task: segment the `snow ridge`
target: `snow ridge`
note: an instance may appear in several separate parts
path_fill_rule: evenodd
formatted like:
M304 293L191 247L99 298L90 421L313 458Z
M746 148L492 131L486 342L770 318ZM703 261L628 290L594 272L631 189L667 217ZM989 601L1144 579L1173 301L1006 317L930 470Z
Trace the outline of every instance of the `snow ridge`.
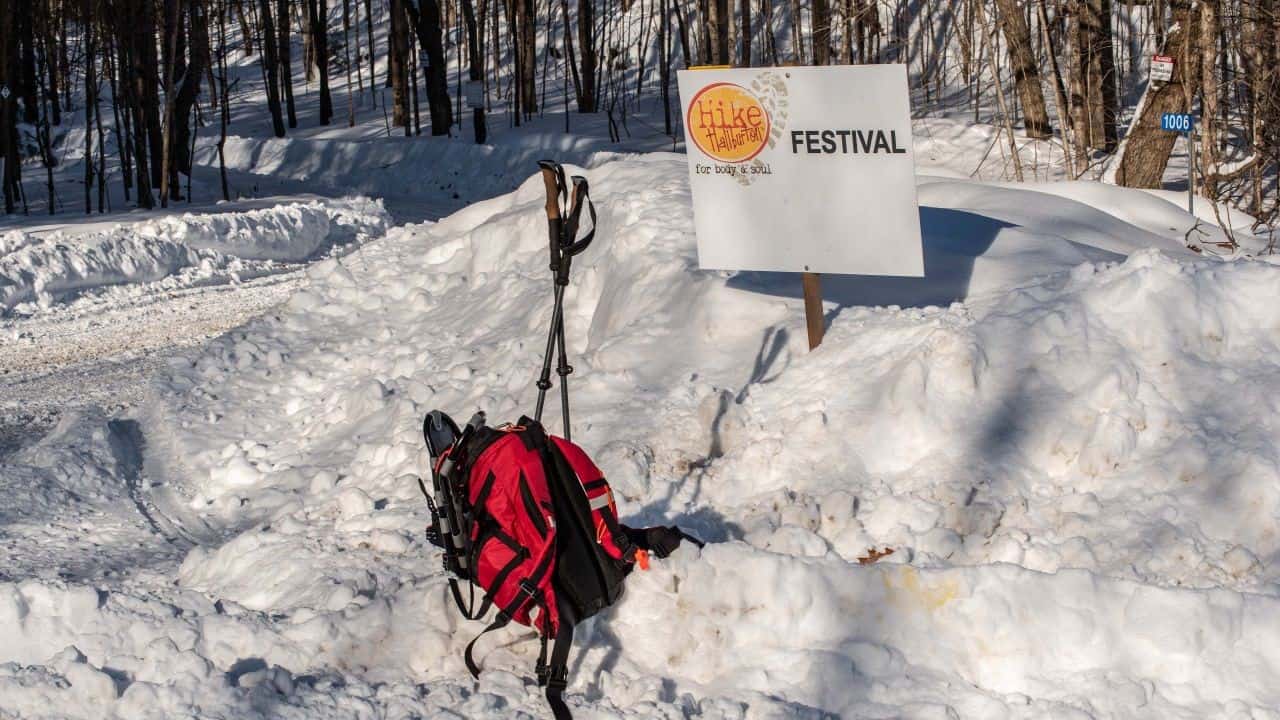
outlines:
M360 197L289 204L241 212L189 214L126 224L82 235L61 231L39 238L15 230L0 237L0 311L45 309L86 292L116 285L152 283L168 279L170 288L212 282L220 278L239 280L279 271L281 265L305 262L338 247L382 235L390 225L390 217L379 202Z

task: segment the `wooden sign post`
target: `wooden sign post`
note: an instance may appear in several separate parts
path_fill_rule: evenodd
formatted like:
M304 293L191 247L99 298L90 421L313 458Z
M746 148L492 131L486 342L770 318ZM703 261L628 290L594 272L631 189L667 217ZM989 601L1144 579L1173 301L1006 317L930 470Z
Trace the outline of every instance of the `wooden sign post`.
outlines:
M820 273L804 272L802 276L803 291L809 349L813 350L821 344L825 331L825 321L821 291Z

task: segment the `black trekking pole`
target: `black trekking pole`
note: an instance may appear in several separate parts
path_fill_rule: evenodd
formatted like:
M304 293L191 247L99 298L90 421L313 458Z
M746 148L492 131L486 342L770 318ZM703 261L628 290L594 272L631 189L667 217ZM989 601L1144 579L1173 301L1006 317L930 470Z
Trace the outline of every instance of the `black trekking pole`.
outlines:
M573 369L567 360L563 313L564 293L569 281L572 258L587 248L594 236L596 215L588 194L588 182L580 175L572 178L572 195L566 184L563 168L555 162L543 160L539 162L547 194L546 211L548 222L550 265L554 280L554 298L552 318L543 363L537 384L539 391L534 419L541 422L546 392L551 387L550 376L552 356L558 351L557 374L560 378L564 439L571 439L570 418L567 380ZM580 240L576 239L584 204L588 209L593 228ZM570 201L567 211L562 211L560 204L562 199Z

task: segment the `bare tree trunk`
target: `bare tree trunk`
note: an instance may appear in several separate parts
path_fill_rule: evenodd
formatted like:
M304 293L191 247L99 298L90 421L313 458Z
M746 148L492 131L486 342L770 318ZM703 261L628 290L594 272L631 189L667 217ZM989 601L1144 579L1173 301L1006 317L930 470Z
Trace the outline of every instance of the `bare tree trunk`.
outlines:
M219 13L218 34L218 46L219 90L221 97L219 105L219 115L220 133L217 145L217 151L219 163L220 186L223 199L229 201L230 197L224 150L230 117L228 75L226 60L227 49L225 13L225 0L219 0L222 6Z
M245 57L251 57L254 53L254 34L251 28L243 6L243 0L235 0L234 7L241 30L241 35Z
M42 35L42 43L44 50L44 67L47 78L46 96L49 104L49 119L52 125L61 125L61 105L59 95L59 82L60 68L65 75L66 66L65 47L66 33L55 33L56 20L52 15L56 6L50 3L43 14L44 25ZM54 48L60 49L55 60ZM65 18L66 14L64 10L60 15Z
M431 132L433 136L447 135L452 124L452 105L448 90L447 68L442 40L441 15L438 0L421 0L421 13L410 3L404 3L416 33L421 51L426 52L427 60L426 84L431 122Z
M1114 153L1118 142L1118 99L1112 21L1112 0L1087 0L1093 30L1091 38L1089 81L1091 111L1095 119L1093 126L1101 130L1101 136L1093 138L1094 147Z
M737 6L739 0L726 0L725 4L726 26L726 37L725 41L727 60L726 64L740 66L741 61L738 54L739 40L739 25L736 20ZM750 0L740 0L746 2Z
M17 35L18 45L20 49L20 74L15 72L14 79L19 81L13 91L16 95L21 96L23 103L23 121L29 124L36 124L39 119L39 105L35 55L35 38L34 25L35 15L32 0L15 0L13 10L16 15Z
M367 45L367 57L369 64L369 90L371 98L376 106L377 99L376 78L376 59L377 55L375 39L373 28L372 9L372 0L364 0L368 44Z
M283 97L288 121L288 128L297 128L297 117L292 82L292 56L291 39L290 0L277 0L277 12L276 27L278 34L277 50L280 70L279 75L280 91Z
M531 116L537 110L536 63L536 44L537 34L535 10L533 0L513 0L516 6L517 36L517 51L520 55L519 68L519 87L521 94L521 108L526 118Z
M84 193L84 211L86 215L92 213L92 187L94 179L93 152L93 135L92 131L94 110L97 106L96 85L98 78L95 69L95 28L93 8L91 0L81 0L81 18L85 48L85 69L84 84L85 98Z
M812 25L813 65L829 65L830 57L830 40L831 30L830 21L831 13L828 0L812 0L812 10L811 21Z
M315 66L319 75L319 125L329 125L333 114L333 108L329 82L329 58L327 25L328 21L328 0L306 0L308 15L308 24Z
M159 83L157 73L161 66L157 54L155 9L149 0L135 0L136 20L133 26L132 76L136 90L134 97L140 107L142 124L137 130L144 133L145 145L149 159L146 164L150 173L150 188L160 187L162 180L162 160L164 149L160 116ZM143 157L143 146L136 146L138 159Z
M183 68L179 39L182 33L182 24L183 0L164 0L163 55L164 117L162 129L162 142L160 185L160 205L166 209L172 194L180 194L176 189L179 185L174 180L174 135L175 83Z
M572 28L569 12L568 0L560 0L561 11L564 28L564 41L566 50L567 65L571 73L574 92L581 108L583 89L575 52Z
M765 55L768 63L775 66L780 63L778 52L773 20L773 0L760 0L761 4L761 15L763 19L763 28L765 47Z
M113 121L117 139L117 149L120 162L123 196L126 202L131 201L132 177L132 129L130 125L130 117L127 107L122 111L122 107L128 95L128 84L121 79L121 68L128 67L124 43L119 41L120 35L118 29L115 33L116 40L112 40L112 35L103 34L110 46L104 53L104 57L108 63L108 76L111 88Z
M1071 72L1073 120L1083 146L1110 151L1115 150L1118 133L1116 125L1117 105L1113 44L1111 36L1110 0L1072 0L1072 55Z
M690 60L691 64L708 65L713 63L712 42L712 32L710 18L712 12L710 4L712 0L696 0L695 7L697 13L696 24L692 18L690 22L696 30L697 60Z
M790 0L791 20L792 38L793 42L792 53L792 61L796 64L805 64L804 39L802 17L802 9L800 0Z
M1177 138L1176 134L1162 131L1159 124L1162 113L1185 113L1190 109L1191 91L1198 81L1196 69L1200 63L1189 60L1198 57L1197 42L1198 7L1187 0L1173 0L1174 25L1167 34L1160 53L1177 59L1171 81L1157 88L1150 85L1139 103L1138 112L1119 152L1115 179L1118 184L1129 187L1159 188Z
M1022 102L1024 127L1029 138L1046 139L1053 135L1043 94L1038 66L1033 52L1028 24L1016 0L995 0L997 15L1006 40L1018 92Z
M42 65L37 76L40 85L38 95L42 104L40 118L37 127L37 141L42 163L46 171L46 186L48 201L48 212L51 216L57 212L57 198L54 177L54 168L57 162L52 150L51 127L50 92L44 81L48 70L47 66L53 59L48 46L48 36L43 32L38 36L41 48L40 56Z
M854 63L855 53L853 40L854 24L854 17L853 0L840 0L841 24L841 32L842 40L839 58L839 62L846 65Z
M671 48L669 24L669 0L659 0L659 27L658 31L660 83L664 114L664 134L672 135L671 106L669 89L670 85L670 52ZM749 33L744 34L744 40L749 48ZM744 12L744 16L749 17L749 9ZM744 5L750 0L744 0ZM749 61L749 51L746 55Z
M1201 154L1202 168L1217 169L1219 153L1219 92L1217 70L1217 59L1219 26L1222 7L1220 0L1202 0L1200 19L1200 73L1201 114L1199 131L1201 138ZM1203 188L1205 195L1211 198L1217 198L1217 184L1211 173L1205 173Z
M1070 120L1067 97L1057 57L1057 50L1050 27L1046 6L1046 0L1039 0L1038 5L1039 16L1046 54L1049 60L1055 94L1055 106L1061 128L1062 142L1066 168L1069 176L1072 180L1078 177L1074 160L1076 156L1075 131Z
M193 162L189 148L192 137L190 115L200 93L201 79L205 72L209 54L208 18L205 0L187 0L189 4L188 11L190 30L190 62L182 78L182 83L177 91L173 111L175 130L173 138L174 168L175 172L181 172L191 177Z
M467 36L468 60L468 79L473 82L482 81L483 63L483 53L482 34L478 30L477 22L473 4L473 0L461 0L461 8Z
M149 135L146 117L148 74L155 72L154 22L150 17L151 10L145 0L128 0L120 6L121 12L117 19L117 31L120 59L120 77L119 88L122 92L122 104L126 114L125 126L130 130L130 161L135 175L136 201L139 207L148 209L154 206L152 175L148 159ZM152 147L153 157L158 160L158 147Z
M17 112L18 92L13 92L0 99L0 189L3 193L5 213L15 213L20 179L21 161L17 133ZM20 64L15 25L20 21L17 13L0 12L0 83L7 87L20 87L18 80Z
M343 47L343 64L345 71L348 96L348 127L355 127L355 109L354 90L352 82L352 61L350 49L352 33L351 0L342 0ZM359 35L357 27L356 40L359 45Z
M417 52L417 45L414 38L410 37L410 44L407 65L409 72L409 85L411 97L412 116L413 120L412 127L413 135L421 135L421 125L420 106L418 85L419 57L421 53ZM404 7L408 8L412 6L412 2L406 2ZM410 26L414 26L411 21Z
M391 15L390 20L390 36L388 45L388 60L394 107L393 125L405 128L408 136L411 122L409 104L408 72L406 65L408 58L408 42L406 24L406 12L403 6L407 0L390 0Z
M1070 42L1070 49L1068 66L1070 89L1070 114L1072 126L1075 132L1076 167L1081 170L1087 167L1089 162L1089 149L1092 145L1092 136L1091 117L1087 107L1088 91L1089 38L1087 25L1083 17L1085 0L1068 0L1070 24L1067 34Z
M858 62L863 64L878 62L878 54L873 52L872 41L881 31L877 4L871 0L855 0L855 33L858 45Z
M315 78L314 38L310 30L309 14L306 5L306 0L300 0L297 18L298 32L301 36L303 45L303 58L304 82L309 88L310 84ZM289 12L292 14L292 7Z
M275 137L285 137L286 131L281 109L278 75L280 65L276 44L277 40L269 0L259 0L262 34L261 38L263 67L266 74L266 88L269 110L272 120Z
M989 34L991 52L987 54L987 58L1000 111L1003 117L1011 154L1014 164L1016 180L1021 183L1024 179L1016 138L1013 133L1011 117L1000 78L1000 74L995 61L995 47L997 38L995 28L991 27ZM979 14L978 19L983 26L987 27L988 23L981 5L976 7Z
M579 113L592 113L597 111L597 93L596 82L597 60L594 37L594 0L578 0L578 41L581 58L580 66L581 90L577 96Z
M729 0L711 0L714 10L714 28L715 38L714 43L716 62L724 66L731 62L731 49L729 37L729 30L732 20L730 11L732 6Z
M751 0L741 0L741 58L740 65L744 67L751 67L753 64L752 52L753 32Z
M681 47L682 59L686 68L690 67L693 63L694 59L688 26L682 7L683 0L674 0L671 7L671 11L675 17L677 25L677 34Z

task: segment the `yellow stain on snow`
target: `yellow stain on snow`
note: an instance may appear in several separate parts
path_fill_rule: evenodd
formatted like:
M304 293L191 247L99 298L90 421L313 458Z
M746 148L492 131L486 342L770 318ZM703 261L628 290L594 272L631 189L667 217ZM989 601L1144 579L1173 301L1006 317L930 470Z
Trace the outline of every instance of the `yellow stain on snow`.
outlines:
M898 607L915 606L929 612L936 611L959 596L959 584L954 580L943 579L927 586L922 585L919 572L913 566L901 565L890 571L885 572L881 577L889 593L889 601Z

